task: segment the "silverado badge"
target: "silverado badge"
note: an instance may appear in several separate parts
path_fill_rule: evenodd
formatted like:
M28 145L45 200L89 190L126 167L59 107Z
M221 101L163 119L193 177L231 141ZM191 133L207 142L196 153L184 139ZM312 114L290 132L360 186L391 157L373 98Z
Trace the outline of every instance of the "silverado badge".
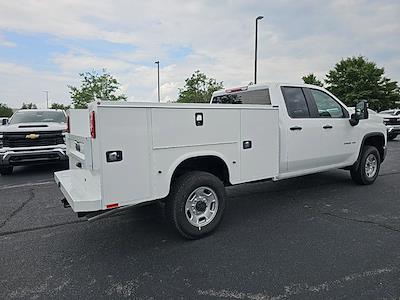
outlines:
M27 137L25 138L33 140L39 138L39 134L36 134L32 133L25 136Z

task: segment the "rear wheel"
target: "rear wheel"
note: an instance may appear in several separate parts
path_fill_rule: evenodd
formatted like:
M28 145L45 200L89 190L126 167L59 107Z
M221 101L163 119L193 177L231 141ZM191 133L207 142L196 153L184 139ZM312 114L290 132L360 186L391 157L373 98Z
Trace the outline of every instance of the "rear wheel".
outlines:
M380 168L380 155L376 147L372 146L364 146L359 164L357 168L353 167L350 171L353 181L361 185L367 185L371 184L375 181L378 176Z
M4 176L7 175L11 175L13 171L13 166L9 166L5 167L0 167L0 174Z
M225 188L222 182L215 176L209 173L195 171L197 172L190 172L178 178L174 183L172 187L171 192L166 204L166 214L179 233L186 238L191 239L198 239L210 233L216 229L222 219L226 204L226 197Z

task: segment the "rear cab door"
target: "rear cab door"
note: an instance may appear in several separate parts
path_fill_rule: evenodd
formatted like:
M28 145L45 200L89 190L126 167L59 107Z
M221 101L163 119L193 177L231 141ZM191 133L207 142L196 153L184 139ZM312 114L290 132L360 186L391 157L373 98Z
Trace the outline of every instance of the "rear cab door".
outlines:
M322 124L321 120L317 118L312 118L315 114L315 106L310 103L311 98L306 95L307 91L301 86L286 85L279 87L283 96L286 113L282 113L282 119L281 127L282 141L286 141L285 146L286 150L284 154L286 157L286 170L280 170L283 172L293 172L316 168L320 167L324 165L323 154L322 154L324 147L321 142Z

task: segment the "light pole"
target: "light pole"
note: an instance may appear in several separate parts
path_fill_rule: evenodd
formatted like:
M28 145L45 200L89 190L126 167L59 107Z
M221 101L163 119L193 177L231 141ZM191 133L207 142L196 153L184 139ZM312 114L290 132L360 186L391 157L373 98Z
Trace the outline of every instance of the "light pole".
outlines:
M254 84L256 84L257 80L257 50L258 32L258 21L264 18L262 17L264 16L259 16L256 18L255 31L255 57L254 74Z
M48 110L49 106L49 92L50 91L46 90L42 92L46 93L46 107Z
M160 102L160 71L159 66L160 62L158 61L156 61L155 64L157 64L157 70L158 86L158 102Z

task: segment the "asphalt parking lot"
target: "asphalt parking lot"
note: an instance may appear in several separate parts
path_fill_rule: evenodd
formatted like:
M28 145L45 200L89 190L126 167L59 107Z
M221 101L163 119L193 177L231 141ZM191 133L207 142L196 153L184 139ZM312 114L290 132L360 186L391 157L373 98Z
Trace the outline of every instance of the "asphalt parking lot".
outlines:
M18 168L11 177L0 177L0 299L88 298L185 299L370 299L400 299L400 139L389 143L387 159L382 166L380 176L373 186L356 186L351 180L347 171L339 170L277 182L258 183L229 188L229 205L223 223L215 234L198 241L184 241L166 222L161 207L157 205L133 209L122 214L90 223L80 219L69 209L64 209L60 201L62 196L52 178L52 174L59 166L28 167Z

